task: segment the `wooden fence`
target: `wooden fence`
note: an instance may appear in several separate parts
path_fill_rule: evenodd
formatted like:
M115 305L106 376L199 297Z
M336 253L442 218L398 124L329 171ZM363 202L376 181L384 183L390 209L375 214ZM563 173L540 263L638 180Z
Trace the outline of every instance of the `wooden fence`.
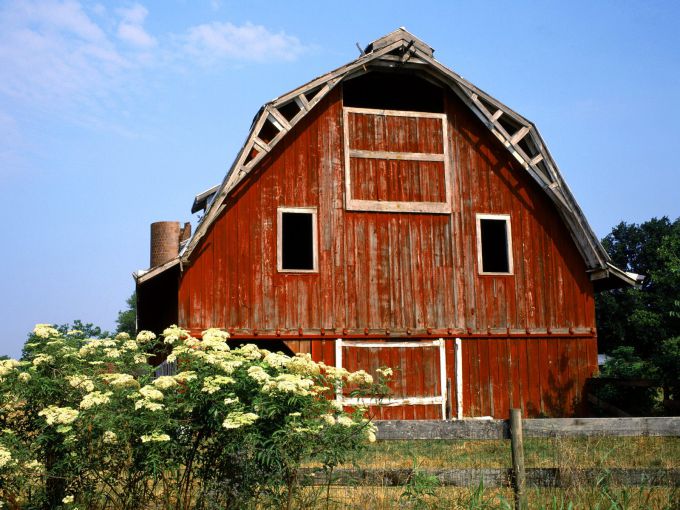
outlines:
M426 474L436 476L442 486L467 487L478 485L481 481L487 487L512 487L515 495L515 506L518 510L527 508L525 487L565 487L577 482L584 484L593 484L604 477L610 483L634 486L661 486L680 487L680 468L525 468L523 438L580 437L630 437L651 436L680 437L680 417L606 418L522 419L519 410L512 409L510 420L411 421L376 421L378 441L405 440L493 440L510 439L513 468L453 469L421 470ZM408 482L414 474L413 469L336 469L331 484L340 486L357 485L401 486ZM323 473L308 470L305 474L308 483L314 485L328 483Z

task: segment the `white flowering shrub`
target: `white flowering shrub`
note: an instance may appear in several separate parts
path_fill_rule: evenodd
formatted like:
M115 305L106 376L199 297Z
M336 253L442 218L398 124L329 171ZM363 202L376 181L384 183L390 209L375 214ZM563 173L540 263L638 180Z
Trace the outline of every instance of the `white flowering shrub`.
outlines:
M360 394L376 395L384 392L387 370L379 373L377 382L364 372L351 373L313 362L308 354L291 357L249 345L231 349L225 331L205 330L200 341L174 325L160 338L149 332L142 332L134 339L123 333L113 338L87 339L78 331L63 333L49 325L38 325L24 348L24 359L0 361L0 502L15 508L248 508L259 504L290 507L295 502L303 465L319 464L329 475L336 465L350 461L368 441L375 441L375 429L360 409L347 412L332 399L341 384ZM155 378L147 357L161 349L171 349L168 359L177 363L178 373Z

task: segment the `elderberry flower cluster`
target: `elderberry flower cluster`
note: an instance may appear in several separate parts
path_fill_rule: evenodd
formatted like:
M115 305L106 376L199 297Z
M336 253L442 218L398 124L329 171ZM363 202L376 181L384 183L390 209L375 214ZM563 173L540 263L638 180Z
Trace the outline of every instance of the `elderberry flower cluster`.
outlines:
M253 424L259 417L257 414L246 412L235 411L228 414L223 423L222 426L227 429L237 429L242 427Z
M73 408L67 407L60 407L52 405L39 412L38 415L45 417L46 423L49 425L53 425L57 424L66 425L73 423L77 419L79 412Z
M111 392L106 392L94 391L84 396L84 397L78 406L82 409L90 409L93 407L110 403L110 397L114 394Z

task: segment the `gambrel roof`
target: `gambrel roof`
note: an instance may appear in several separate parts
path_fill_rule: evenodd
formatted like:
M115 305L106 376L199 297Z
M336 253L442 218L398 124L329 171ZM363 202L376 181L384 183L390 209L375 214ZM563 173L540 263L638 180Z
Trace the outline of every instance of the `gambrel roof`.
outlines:
M205 213L195 232L180 254L180 262L186 263L204 235L223 210L230 193L287 134L303 118L339 83L368 72L388 68L401 68L415 70L445 86L458 96L506 148L551 199L569 230L584 260L593 280L604 280L612 277L630 284L636 284L637 276L617 270L611 265L607 254L592 230L562 177L556 164L534 124L443 65L435 59L433 49L403 28L399 29L369 44L359 58L265 104L256 115L247 139L221 184L196 197L192 211L198 207L206 207Z

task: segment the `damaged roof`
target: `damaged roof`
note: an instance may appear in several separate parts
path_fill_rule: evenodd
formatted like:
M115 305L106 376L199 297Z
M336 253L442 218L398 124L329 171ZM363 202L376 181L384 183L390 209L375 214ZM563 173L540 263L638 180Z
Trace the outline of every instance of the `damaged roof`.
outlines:
M187 263L194 249L223 210L230 193L286 135L304 117L335 87L343 81L371 71L389 68L403 68L422 72L448 88L459 97L504 146L548 196L555 205L579 250L594 281L614 278L619 283L634 284L639 281L638 275L631 275L615 268L581 211L535 125L531 122L436 60L432 48L402 27L370 43L356 60L315 79L263 105L254 119L248 137L221 184L198 195L193 204L192 213L205 208L205 213L193 235L180 254L181 263Z

